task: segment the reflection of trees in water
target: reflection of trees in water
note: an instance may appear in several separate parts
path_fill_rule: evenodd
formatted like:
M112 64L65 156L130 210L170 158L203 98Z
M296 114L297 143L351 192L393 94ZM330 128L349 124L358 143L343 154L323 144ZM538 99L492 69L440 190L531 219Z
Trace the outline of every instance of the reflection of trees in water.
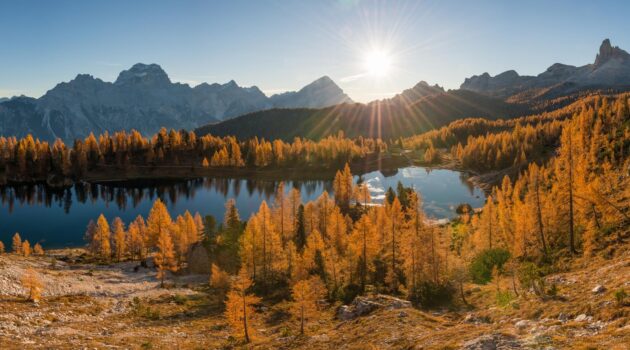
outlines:
M463 172L462 171L459 175L460 182L467 188L471 196L473 196L475 195L474 190L475 192L475 186L468 180L469 176L469 175Z
M224 197L238 197L244 189L249 197L257 195L268 201L272 199L280 181L268 180L218 178L197 178L195 179L175 181L156 180L101 184L79 182L68 188L62 189L49 187L45 184L10 185L0 186L0 201L3 207L8 207L9 214L13 212L15 204L22 206L42 205L49 207L56 205L62 207L67 214L75 200L79 203L95 203L100 200L108 207L112 204L116 205L120 210L124 210L130 205L135 208L145 201L151 202L157 198L170 201L174 205L180 200L188 200L193 199L197 190L202 189L216 192ZM333 184L329 181L287 181L287 189L293 187L298 189L309 197L317 195L321 187L330 192Z

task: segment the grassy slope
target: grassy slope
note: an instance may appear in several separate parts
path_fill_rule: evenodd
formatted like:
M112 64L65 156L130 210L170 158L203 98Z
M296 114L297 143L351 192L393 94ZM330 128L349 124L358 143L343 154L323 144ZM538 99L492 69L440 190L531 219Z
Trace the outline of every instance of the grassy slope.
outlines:
M248 347L264 349L387 349L455 349L484 334L501 334L514 339L523 346L586 349L627 349L626 344L630 344L630 306L620 307L614 303L614 291L624 286L630 290L627 279L630 274L630 253L627 246L612 259L578 260L571 265L571 271L548 276L548 283L555 281L558 287L558 298L543 301L524 291L507 307L497 306L494 296L496 286L491 284L477 288L472 285L465 286L472 309L457 304L451 310L422 311L414 309L380 309L369 315L345 322L334 319L334 307L329 307L319 320L309 323L306 337L297 336L298 323L287 314L288 303L268 304L258 312L255 328L256 341ZM240 348L244 345L231 337L223 315L219 294L202 283L189 284L179 281L176 289L142 289L125 295L109 296L105 293L82 293L74 296L60 295L47 297L37 306L22 301L16 296L0 298L0 348L52 348L71 349L80 345L98 349L114 346L157 349ZM1 263L16 266L37 264L42 258L25 258L4 255ZM86 266L58 267L54 272L39 264L41 274L76 274ZM608 290L600 295L590 291L597 284L603 284ZM514 325L518 320L530 320L528 326L519 331ZM110 278L101 278L102 290L112 289ZM593 318L589 321L577 322L574 317L583 313ZM511 281L507 278L501 281L502 290L511 288ZM2 283L7 283L5 271L1 271ZM100 278L98 269L92 278ZM566 315L567 321L561 321L561 314Z

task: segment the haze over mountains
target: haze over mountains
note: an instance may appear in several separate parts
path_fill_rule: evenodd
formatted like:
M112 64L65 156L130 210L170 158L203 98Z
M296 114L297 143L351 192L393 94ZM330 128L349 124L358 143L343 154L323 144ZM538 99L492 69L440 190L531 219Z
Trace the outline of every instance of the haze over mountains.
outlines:
M609 39L605 39L602 43L594 63L578 67L557 63L553 64L544 72L536 76L521 76L514 70L507 71L493 77L486 73L466 79L460 88L502 98L536 96L543 94L561 95L589 87L630 87L630 54L616 46L612 46Z
M587 90L630 90L630 54L618 47L613 47L608 39L602 42L594 63L578 67L556 63L537 76L522 76L512 69L493 77L486 73L467 78L459 89L446 91L440 86L421 82L391 98L364 104L355 103L327 76L318 79L298 91L279 94L268 97L257 87L242 87L231 81L225 84L201 84L192 88L188 84L173 83L158 64L137 64L121 73L114 83L106 82L82 73L71 81L58 84L39 99L20 97L0 102L0 135L20 137L30 133L39 138L50 140L61 138L67 141L87 136L91 132L97 133L135 129L148 136L163 127L178 129L196 129L200 134L233 135L240 137L291 138L298 136L316 139L342 131L348 136L382 137L387 138L411 135L445 125L454 120L468 117L507 118L539 111L536 104Z
M513 70L492 77L487 73L466 79L459 89L446 91L437 85L433 86L422 82L392 98L364 104L348 104L320 109L272 110L261 111L212 125L203 126L196 131L200 134L233 135L240 137L257 137L291 139L297 136L317 139L343 131L347 136L354 137L359 136L389 138L412 135L443 126L455 120L470 117L484 117L490 119L514 117L553 109L569 103L573 98L550 102L555 98L562 96L575 96L581 92L607 89L630 90L630 55L622 49L614 47L607 38L602 43L594 63L578 67L556 63L537 76L521 76Z
M158 64L138 64L121 72L115 82L110 83L86 74L80 74L72 81L60 83L40 98L19 97L0 103L0 134L7 136L24 136L29 133L41 139L53 140L59 138L70 140L87 136L91 132L97 133L136 129L147 136L156 132L162 127L180 129L192 129L198 126L223 120L251 112L273 108L305 107L318 108L352 101L329 77L323 77L297 91L267 97L258 87L240 87L233 80L225 84L201 84L192 88L188 84L172 83L167 74Z

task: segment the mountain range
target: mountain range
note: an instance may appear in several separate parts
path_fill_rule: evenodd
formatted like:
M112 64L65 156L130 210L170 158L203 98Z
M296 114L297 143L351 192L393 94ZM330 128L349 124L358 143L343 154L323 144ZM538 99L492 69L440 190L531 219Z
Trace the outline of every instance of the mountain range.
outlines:
M594 63L578 67L559 63L552 64L546 71L534 76L522 76L513 70L509 70L493 77L486 73L468 78L461 84L460 88L506 99L519 100L544 96L549 97L563 95L590 87L630 87L630 54L616 46L612 46L609 39L605 39L600 46L599 52L596 56Z
M507 118L553 110L568 104L581 94L591 91L630 90L630 55L622 49L614 47L607 38L602 43L594 63L578 67L556 63L537 76L522 76L511 70L493 77L486 73L466 79L459 89L448 90L422 82L392 98L363 104L346 104L320 109L300 109L290 110L274 109L254 112L237 118L196 129L199 134L234 135L241 137L264 137L269 139L278 138L289 140L297 136L317 139L343 131L348 136L381 137L386 139L412 135L443 126L455 120L470 117L482 117L490 119ZM561 96L566 98L555 99Z
M487 73L467 78L458 89L448 91L439 86L421 82L393 97L365 104L355 103L326 75L297 91L268 96L256 87L242 87L231 81L225 84L201 84L191 88L188 84L173 83L158 64L137 64L121 73L113 84L82 73L69 82L60 83L40 98L18 97L0 102L0 136L23 136L30 133L41 139L61 138L67 141L79 137L110 131L135 129L148 136L163 127L178 129L196 129L199 134L232 135L240 137L257 137L291 139L297 136L316 139L342 131L348 136L357 136L391 138L411 135L445 125L454 120L469 117L506 118L544 111L570 103L573 97L588 91L607 90L630 91L630 53L612 45L607 38L602 43L593 63L578 67L559 63L554 64L536 76L522 76L512 69L492 77Z
M233 80L225 84L201 84L191 88L188 84L173 83L160 65L139 63L121 72L115 82L106 82L87 74L79 74L72 81L60 83L40 98L18 97L0 102L0 134L7 136L24 136L29 133L41 139L52 140L59 138L67 140L86 137L91 132L97 133L136 129L146 135L154 134L162 127L178 129L191 129L209 123L213 123L251 112L274 108L291 108L300 107L319 108L352 101L327 75L295 92L289 92L268 97L257 87L240 87Z

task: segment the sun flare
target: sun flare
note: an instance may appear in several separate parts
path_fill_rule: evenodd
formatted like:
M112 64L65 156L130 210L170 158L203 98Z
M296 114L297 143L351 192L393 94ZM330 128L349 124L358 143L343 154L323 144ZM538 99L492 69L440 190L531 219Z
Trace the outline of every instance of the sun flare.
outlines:
M376 77L381 77L385 76L389 73L392 63L390 55L386 52L382 50L372 50L365 55L364 62L364 66L366 70L368 75Z

